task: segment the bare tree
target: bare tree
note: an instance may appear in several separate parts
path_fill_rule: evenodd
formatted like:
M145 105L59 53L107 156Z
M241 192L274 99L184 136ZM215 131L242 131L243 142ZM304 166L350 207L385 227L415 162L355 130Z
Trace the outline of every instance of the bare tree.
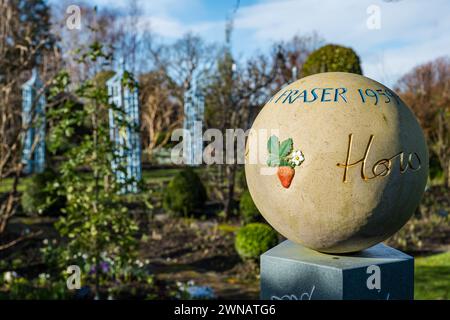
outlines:
M127 9L123 14L116 12L116 17L113 24L113 30L110 32L111 44L114 49L114 57L117 62L123 61L130 72L137 74L139 69L140 72L146 71L148 57L145 50L147 46L151 45L152 36L149 22L139 14L143 11L138 0L128 0L126 5Z
M183 37L173 43L168 45L157 45L156 43L149 49L154 62L155 68L165 70L167 74L180 89L175 95L182 101L184 92L190 88L194 79L201 82L205 80L216 62L216 54L217 50L214 45L205 43L202 38L191 33L186 33Z
M31 122L27 124L23 123L21 117L21 86L30 75L31 69L36 66L38 61L51 62L41 68L45 77L50 76L55 69L58 62L59 52L53 48L54 40L49 31L49 17L48 8L40 1L29 1L26 7L18 1L1 0L0 5L0 185L4 182L7 177L12 177L12 186L10 190L0 196L0 235L4 232L9 221L16 211L19 195L17 190L20 180L23 166L21 162L22 152L22 141L24 133L34 121L34 108L32 107ZM18 239L9 243L1 245L0 250L17 243ZM43 94L49 81L38 94L38 98Z
M62 58L64 62L64 67L69 73L73 86L89 78L93 77L93 69L86 65L80 64L79 61L82 50L96 41L100 41L103 45L106 51L112 53L114 45L120 37L119 30L116 26L118 19L118 11L106 7L101 9L92 6L87 3L77 4L80 7L81 21L80 29L68 29L67 24L68 14L65 9L73 2L66 0L52 5L52 32L58 39L58 45L61 49Z
M206 102L207 126L219 129L226 136L226 129L241 129L246 131L250 126L259 109L270 95L272 84L276 77L278 67L277 60L261 55L248 60L241 65L234 61L229 51L225 50L223 55L218 60L216 70L210 80ZM233 147L236 157L232 163L223 156L224 165L220 165L215 168L209 167L209 179L213 180L212 188L216 195L223 203L225 216L229 216L232 212L234 207L234 201L236 174L240 163L237 158L238 152L238 145L234 141L226 141L228 147Z
M149 32L145 36L143 56L151 62L152 71L145 73L140 77L140 94L142 127L144 131L144 146L147 153L151 154L154 148L161 147L167 143L173 129L182 126L184 98L184 92L192 87L195 80L198 86L203 88L214 65L216 46L207 44L198 36L188 33L178 40L171 44L158 44Z
M180 102L173 97L173 92L177 85L168 77L164 70L159 69L141 75L140 80L140 95L142 126L142 135L145 152L151 154L156 148L163 147L170 139L172 130L180 126L182 122L182 106Z
M273 84L274 86L274 90L277 91L284 85L295 80L294 77L301 78L303 65L310 53L323 45L324 41L317 33L314 32L307 35L296 35L288 41L282 41L274 44L272 48L272 55L277 61L277 73L276 78ZM295 69L296 75L293 73Z
M450 187L450 57L442 57L428 63L416 67L399 80L396 87L404 101L413 109L421 124L425 132L430 150L438 157L441 166L444 171L445 183L447 187Z

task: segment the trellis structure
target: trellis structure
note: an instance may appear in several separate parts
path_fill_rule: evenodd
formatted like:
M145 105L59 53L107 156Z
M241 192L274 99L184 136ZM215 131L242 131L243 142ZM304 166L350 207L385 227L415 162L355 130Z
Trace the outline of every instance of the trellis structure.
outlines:
M184 121L183 126L184 130L183 145L183 152L184 164L191 165L198 165L202 163L203 147L203 141L202 136L203 134L202 125L204 117L204 97L198 88L195 80L189 89L184 94Z
M33 173L38 173L43 171L45 167L45 133L46 129L45 108L46 101L43 91L43 84L39 77L37 69L33 68L31 78L22 85L22 119L25 132L23 143L23 148L22 161L24 165L24 173L28 174Z
M120 66L119 71L111 78L106 83L109 96L109 102L112 106L109 111L110 137L114 144L114 151L116 156L112 163L112 168L116 176L117 182L122 185L121 190L122 193L133 192L138 192L138 183L141 179L142 175L141 162L141 146L139 126L140 125L138 91L137 82L132 85L124 85L126 79L124 66Z

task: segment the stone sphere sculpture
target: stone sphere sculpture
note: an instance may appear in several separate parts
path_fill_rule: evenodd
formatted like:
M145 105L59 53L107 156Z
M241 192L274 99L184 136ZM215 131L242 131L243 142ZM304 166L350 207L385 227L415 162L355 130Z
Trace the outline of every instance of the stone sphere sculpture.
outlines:
M245 170L249 191L257 207L264 217L277 231L290 240L317 251L328 253L347 253L359 251L372 246L390 237L406 223L418 206L426 184L428 175L428 153L424 135L413 113L393 91L380 83L360 75L338 72L316 74L303 78L285 87L270 99L257 116L249 133L245 155Z

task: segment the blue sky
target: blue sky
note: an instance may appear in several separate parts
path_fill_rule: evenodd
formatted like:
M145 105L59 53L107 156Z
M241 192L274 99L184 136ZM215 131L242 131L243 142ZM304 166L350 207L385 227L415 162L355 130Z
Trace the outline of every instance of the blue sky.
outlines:
M398 78L414 66L444 55L450 55L450 0L387 0L241 0L235 19L235 28L233 36L233 49L236 56L245 57L259 51L266 51L274 40L287 40L296 34L308 34L315 31L327 42L351 46L361 56L364 75L392 86ZM141 0L142 11L140 19L149 23L152 31L167 41L172 41L189 31L199 34L209 41L220 42L224 39L225 19L235 5L235 0ZM368 29L367 20L370 16L367 11L371 5L376 5L380 10L380 29ZM88 3L95 3L101 6L109 6L125 8L127 1L92 0Z

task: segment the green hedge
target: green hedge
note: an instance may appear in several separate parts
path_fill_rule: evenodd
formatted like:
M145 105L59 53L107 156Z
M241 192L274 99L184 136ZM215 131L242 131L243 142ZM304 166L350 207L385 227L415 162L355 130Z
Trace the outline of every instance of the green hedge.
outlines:
M311 53L306 60L303 66L303 76L306 76L318 73L329 72L346 72L358 74L362 74L362 71L360 63L360 59L353 49L337 45L330 44L322 47Z
M235 248L239 255L243 259L258 259L261 254L278 244L278 237L277 232L272 229L269 225L261 223L251 223L240 228L236 235L235 242Z
M25 184L24 192L21 197L21 203L23 211L28 214L34 214L38 213L43 215L56 216L61 214L61 209L65 207L66 203L66 198L63 196L58 194L58 178L57 173L50 169L46 169L45 172L33 174Z
M192 169L188 168L176 174L169 183L165 191L163 202L163 208L174 216L188 216L193 214L204 206L207 197L205 188L198 175Z

